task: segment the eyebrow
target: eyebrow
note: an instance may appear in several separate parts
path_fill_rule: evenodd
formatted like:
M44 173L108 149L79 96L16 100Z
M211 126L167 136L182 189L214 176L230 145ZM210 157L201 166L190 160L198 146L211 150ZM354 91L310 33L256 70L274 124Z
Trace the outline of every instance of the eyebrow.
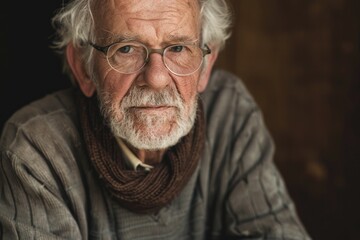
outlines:
M114 35L103 38L107 43L120 42L136 41L138 38L138 36L136 35L124 34L122 35Z
M194 38L184 35L171 35L173 34L169 35L168 39L172 42L176 41L177 42L197 42L198 40L198 38Z
M110 44L116 42L128 42L135 41L139 42L144 43L140 35L130 34L124 33L126 34L119 35L115 35L104 38L102 39L106 39L106 42ZM171 34L167 36L165 41L160 44L166 46L167 45L175 43L196 43L198 40L198 38L193 38L189 36L183 35Z

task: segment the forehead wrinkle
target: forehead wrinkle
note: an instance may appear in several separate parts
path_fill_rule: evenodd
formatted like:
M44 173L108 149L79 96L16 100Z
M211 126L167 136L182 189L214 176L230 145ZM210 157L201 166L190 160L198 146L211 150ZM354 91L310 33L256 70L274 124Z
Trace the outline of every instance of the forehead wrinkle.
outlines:
M195 9L199 10L198 1L193 1L193 3L187 0L175 0L176 3L168 0L156 0L156 4L153 3L153 1L146 0L142 1L140 0L136 0L134 4L129 4L128 0L124 0L128 2L126 9L122 4L118 4L118 9L123 9L127 12L132 14L136 14L140 16L145 19L147 19L146 16L150 16L155 13L156 14L160 14L161 17L165 13L173 13L173 15L178 15L183 16L183 10L191 10L186 12L196 12ZM152 18L148 18L149 20Z
M199 27L199 8L198 1L180 0L171 1L165 0L158 0L159 4L155 4L153 1L131 0L112 0L103 6L98 5L98 12L101 19L105 20L107 24L98 26L100 31L98 36L107 43L118 40L146 40L146 35L142 36L142 32L137 31L139 25L145 24L149 23L149 31L153 33L156 38L161 41L175 42L188 41L196 41L200 30ZM111 21L116 15L124 24L122 29L118 28L114 21ZM188 31L189 24L195 28L194 31ZM182 27L188 30L185 32L181 31ZM159 5L167 6L159 8ZM186 36L190 34L192 36Z
M140 11L135 13L134 12L135 17L129 17L126 21L126 23L130 26L132 21L136 23L136 22L140 22L142 21L154 23L164 22L168 25L178 25L185 21L188 14L180 14L176 11L158 11L154 13L153 11Z
M182 15L176 12L172 13L166 17L162 17L160 18L156 17L152 18L146 16L145 18L139 17L132 17L126 20L126 24L129 30L136 29L136 25L144 21L148 22L150 26L149 31L152 31L158 39L162 39L168 41L195 41L198 37L198 24L196 23L196 19L190 19L194 21L189 22L189 14ZM195 36L190 36L183 34L179 34L179 30L180 30L184 27L186 28L189 24L194 26L194 30Z
M127 20L140 21L147 21L151 22L168 21L166 22L178 25L182 23L188 19L197 20L199 13L199 7L197 1L193 2L183 0L179 0L174 4L166 4L166 0L164 3L158 3L167 6L159 9L157 4L151 4L151 1L131 6L134 8L129 8L125 10L126 14L132 16Z

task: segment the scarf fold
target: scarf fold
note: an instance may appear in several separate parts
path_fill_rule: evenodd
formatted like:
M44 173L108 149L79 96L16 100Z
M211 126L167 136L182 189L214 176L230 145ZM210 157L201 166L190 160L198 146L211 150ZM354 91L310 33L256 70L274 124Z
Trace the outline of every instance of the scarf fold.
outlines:
M78 99L78 106L80 121L88 155L93 166L98 174L100 181L104 184L106 188L117 200L122 206L132 211L139 213L154 213L171 202L181 191L194 173L203 152L205 136L205 123L202 103L200 97L195 123L191 131L185 136L174 146L169 148L164 155L163 160L148 172L146 171L136 171L127 169L124 157L116 140L100 113L96 96L88 98L79 92Z

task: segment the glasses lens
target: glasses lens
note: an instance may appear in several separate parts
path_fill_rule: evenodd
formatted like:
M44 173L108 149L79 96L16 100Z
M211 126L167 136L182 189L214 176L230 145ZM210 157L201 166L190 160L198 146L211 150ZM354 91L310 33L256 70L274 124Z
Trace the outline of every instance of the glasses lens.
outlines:
M119 72L124 73L132 73L137 71L142 68L145 63L145 61L147 54L147 49L143 45L136 43L117 43L111 46L110 46L107 52L107 59L111 67Z
M163 52L159 49L154 49L150 52L159 53L163 55L163 61L166 67L173 73L177 75L190 75L199 69L203 61L203 50L196 45L188 44L190 45L172 45L165 48ZM146 64L146 60L148 56L148 49L143 44L135 42L117 43L110 46L107 51L107 59L110 66L117 71L121 73L128 74L133 73L141 69Z
M202 50L198 46L194 45L174 45L166 48L164 52L164 63L170 71L178 75L186 75L191 74L198 70L202 63L203 59Z

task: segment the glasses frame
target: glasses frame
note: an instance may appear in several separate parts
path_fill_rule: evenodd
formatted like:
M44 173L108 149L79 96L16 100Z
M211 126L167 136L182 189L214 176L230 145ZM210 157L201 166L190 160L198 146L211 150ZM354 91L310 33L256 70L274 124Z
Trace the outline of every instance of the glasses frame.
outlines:
M161 55L162 56L162 60L166 68L172 73L178 76L187 76L192 74L199 70L203 62L204 57L209 54L211 54L211 50L207 44L204 44L204 47L196 46L199 47L202 52L202 59L197 69L196 69L192 72L191 73L183 74L176 73L169 68L166 63L164 59L164 52L168 49L172 47L182 45L180 46L193 45L195 44L173 44L166 46L163 48L150 48L145 45L142 43L135 41L131 41L127 43L135 43L143 46L146 50L146 57L144 60L144 64L138 69L132 72L124 73L126 72L121 72L115 68L110 64L109 59L107 55L109 48L116 44L120 43L124 43L126 44L127 42L118 41L105 46L100 46L93 43L89 43L90 46L104 54L110 67L116 71L123 74L132 74L139 71L144 68L145 65L149 62L150 56L153 53L157 53Z

